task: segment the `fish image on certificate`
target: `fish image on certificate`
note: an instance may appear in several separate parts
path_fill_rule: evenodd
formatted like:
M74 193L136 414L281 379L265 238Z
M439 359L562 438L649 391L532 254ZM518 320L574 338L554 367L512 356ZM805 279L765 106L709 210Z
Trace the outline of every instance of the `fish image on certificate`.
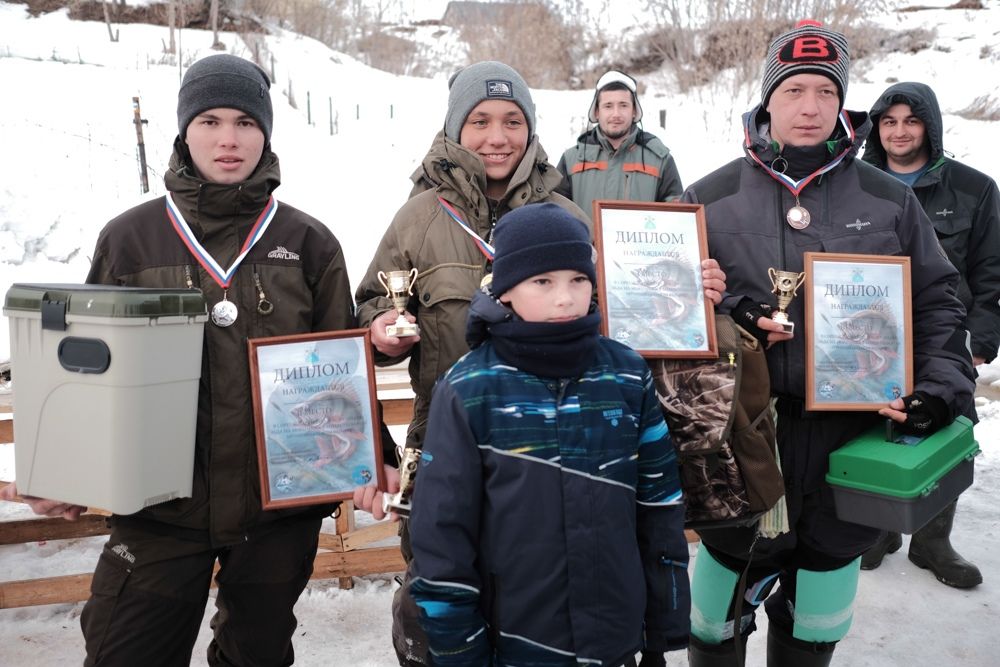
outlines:
M706 307L701 274L701 261L704 256L704 221L698 217L699 210L690 205L611 202L596 202L600 209L595 234L599 233L599 288L602 292L598 300L605 314L607 336L631 347L645 356L712 356L715 329L711 308Z
M362 337L303 341L257 347L259 398L262 408L262 433L258 433L258 444L263 443L262 485L266 483L265 495L271 502L298 501L351 493L355 487L376 483L379 465L374 454L373 412Z
M891 262L863 256L847 261L830 260L822 253L811 253L811 265L805 269L810 278L809 289L811 330L807 347L807 366L811 366L811 380L808 390L808 401L818 410L824 405L875 409L894 399L909 393L909 357L907 332L909 324L909 277L898 258Z

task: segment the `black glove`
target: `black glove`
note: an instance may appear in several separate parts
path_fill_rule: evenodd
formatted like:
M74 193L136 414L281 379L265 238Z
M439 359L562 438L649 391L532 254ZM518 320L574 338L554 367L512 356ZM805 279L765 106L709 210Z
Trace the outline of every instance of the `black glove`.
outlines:
M906 422L896 424L901 432L919 436L926 436L931 434L950 423L950 414L948 406L943 399L926 393L921 390L901 398L904 403L904 410L907 414Z
M643 651L639 667L665 667L666 663L664 654L662 653Z
M767 337L769 332L760 328L757 324L757 320L761 317L770 317L772 309L770 305L756 303L748 297L743 297L731 311L731 315L736 323L764 345L767 345Z

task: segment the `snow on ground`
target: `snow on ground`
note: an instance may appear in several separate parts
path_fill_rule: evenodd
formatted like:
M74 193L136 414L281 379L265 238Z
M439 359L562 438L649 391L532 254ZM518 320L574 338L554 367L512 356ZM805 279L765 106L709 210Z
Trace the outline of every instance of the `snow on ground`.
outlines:
M162 194L162 174L176 130L176 92L183 66L210 52L211 33L189 29L180 33L181 61L161 52L167 29L140 25L120 25L120 42L110 44L104 24L70 22L63 11L28 19L24 6L0 2L0 130L6 158L0 162L0 290L15 282L81 282L98 232L109 218L142 200ZM443 121L447 81L395 77L366 67L307 38L280 31L266 40L275 63L273 144L282 161L283 183L277 196L327 222L344 245L352 282L360 280L384 228L410 189L408 179ZM880 570L863 573L852 632L838 649L836 663L856 667L963 665L985 667L996 663L1000 562L996 492L1000 479L1000 363L981 368L980 424L975 432L984 452L976 463L976 482L961 498L953 540L960 551L983 570L985 583L972 591L948 589L908 562L904 550L887 558ZM994 167L992 147L1000 145L1000 123L963 119L955 114L983 94L998 95L996 70L1000 54L1000 1L988 0L986 11L934 10L885 15L881 22L898 28L929 27L937 31L934 48L914 54L902 53L856 64L847 97L847 108L866 109L885 87L896 80L919 79L935 87L945 114L946 148L959 159L988 172ZM314 581L297 605L296 664L389 667L395 664L389 637L392 577L359 578L354 590L342 591L329 581ZM667 77L649 76L643 100L646 129L661 135L676 157L685 184L739 155L738 115L753 103L754 85L741 98L723 83L681 96L662 83ZM83 653L79 625L80 603L0 610L0 665L41 666L80 663ZM0 547L0 566L7 581L92 571L102 538ZM553 163L583 128L592 91L535 91L539 135ZM131 97L140 96L151 193L140 195ZM0 445L0 480L13 477L13 444ZM748 666L763 666L763 633L751 638ZM211 604L194 655L194 664L203 666ZM0 502L0 519L27 518L25 507ZM233 34L223 34L228 52L245 55L249 49ZM0 320L0 362L7 359L10 347L6 323ZM685 656L671 654L670 666L686 665ZM659 110L666 110L666 129L658 126ZM618 5L638 14L640 2ZM287 104L290 91L298 107Z

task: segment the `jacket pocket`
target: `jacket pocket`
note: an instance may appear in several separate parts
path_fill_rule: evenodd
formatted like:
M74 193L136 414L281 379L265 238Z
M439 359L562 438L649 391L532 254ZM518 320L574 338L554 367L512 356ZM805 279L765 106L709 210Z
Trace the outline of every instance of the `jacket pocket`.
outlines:
M830 253L843 253L881 255L899 255L903 252L898 237L894 232L885 230L855 233L823 239L822 244L823 251Z
M465 341L466 320L472 296L477 288L483 271L477 264L440 264L417 275L415 291L419 302L417 321L420 328L420 387L429 393L435 381L443 373L469 349Z
M966 215L961 214L950 217L939 217L932 214L931 219L933 225L936 233L940 236L950 236L963 235L968 233L972 226L972 218Z

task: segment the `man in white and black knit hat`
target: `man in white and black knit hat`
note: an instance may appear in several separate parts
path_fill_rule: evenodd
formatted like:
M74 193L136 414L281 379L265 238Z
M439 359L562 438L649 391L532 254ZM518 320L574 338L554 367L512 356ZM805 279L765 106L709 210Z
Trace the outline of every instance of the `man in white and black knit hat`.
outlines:
M596 199L609 199L645 201L665 201L678 198L683 189L675 161L669 150L658 137L641 129L639 124L643 115L635 79L620 70L609 70L597 81L587 120L596 125L579 136L575 145L565 151L557 166L563 179L557 191L577 203L588 215L593 215L592 202Z
M691 185L682 200L705 205L710 253L725 270L729 290L720 307L766 346L772 396L777 399L777 443L784 477L789 531L772 538L756 535L756 527L722 528L703 532L692 583L692 635L688 658L691 667L735 665L754 624L754 611L763 603L768 616L767 664L772 666L821 667L831 664L834 648L850 629L862 553L877 541L879 530L838 519L826 478L829 454L889 416L905 432L924 436L950 423L958 413L974 418L971 356L965 344L964 309L956 296L957 272L940 251L932 226L912 191L902 182L855 158L872 125L866 113L844 110L850 62L849 46L843 35L809 20L778 36L770 45L762 75L761 103L743 116L745 155ZM887 403L877 412L807 411L805 341L811 324L805 316L805 298L794 299L788 309L794 336L767 316L775 304L769 269L803 272L806 251L905 256L918 268L912 279L913 347L913 392ZM839 371L854 379L865 376L861 366ZM827 374L832 388L838 377Z

